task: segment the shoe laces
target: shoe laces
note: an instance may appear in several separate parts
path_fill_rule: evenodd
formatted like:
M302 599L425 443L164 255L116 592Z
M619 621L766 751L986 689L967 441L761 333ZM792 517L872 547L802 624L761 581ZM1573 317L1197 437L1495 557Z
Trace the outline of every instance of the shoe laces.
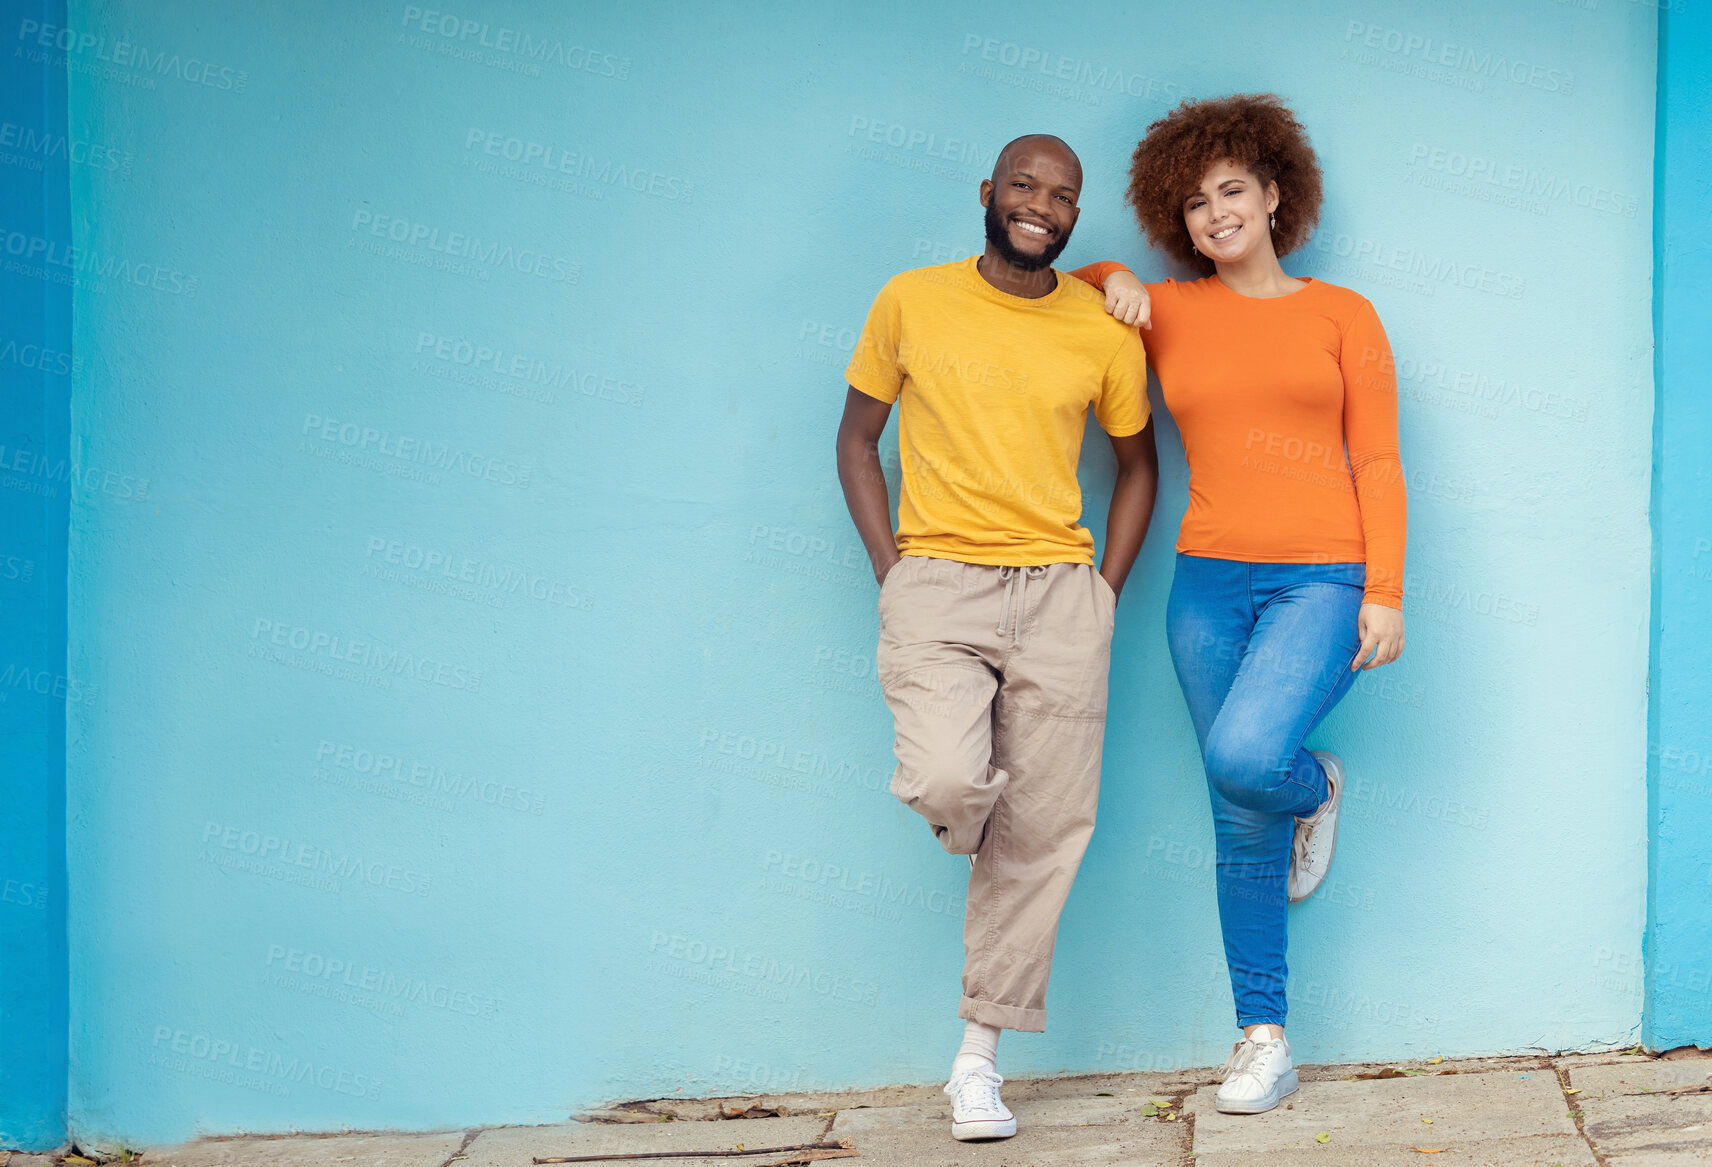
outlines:
M1292 864L1298 870L1305 868L1309 861L1311 846L1316 830L1323 820L1324 814L1337 793L1328 776L1328 793L1326 801L1310 815L1297 820L1298 829L1293 833L1292 854Z
M1232 1053L1223 1068L1221 1081L1229 1081L1233 1078L1245 1074L1257 1075L1262 1067L1258 1064L1271 1055L1277 1048L1279 1041L1275 1039L1270 1041L1260 1042L1246 1038L1234 1045Z
M965 1071L953 1078L944 1089L945 1093L952 1096L958 1109L982 1111L1000 1112L1004 1110L998 1089L1004 1079L993 1069L983 1066L978 1066Z
M1309 863L1313 829L1310 825L1302 829L1298 830L1294 833L1292 845L1292 869L1296 871L1304 871Z

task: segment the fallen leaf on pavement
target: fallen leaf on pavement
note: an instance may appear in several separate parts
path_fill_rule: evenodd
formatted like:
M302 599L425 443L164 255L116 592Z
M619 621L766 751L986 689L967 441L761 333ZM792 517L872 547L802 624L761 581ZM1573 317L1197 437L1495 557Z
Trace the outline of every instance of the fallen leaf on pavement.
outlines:
M1316 1142L1323 1144L1331 1142L1331 1135L1329 1131L1322 1131L1315 1136Z
M1420 1153L1429 1154L1443 1153L1443 1149L1437 1148L1413 1147L1413 1150Z
M1574 1095L1582 1092L1582 1089L1578 1088L1565 1088L1563 1092L1567 1095Z
M1436 1065L1442 1063L1445 1058L1441 1055L1428 1060L1427 1064L1432 1065Z

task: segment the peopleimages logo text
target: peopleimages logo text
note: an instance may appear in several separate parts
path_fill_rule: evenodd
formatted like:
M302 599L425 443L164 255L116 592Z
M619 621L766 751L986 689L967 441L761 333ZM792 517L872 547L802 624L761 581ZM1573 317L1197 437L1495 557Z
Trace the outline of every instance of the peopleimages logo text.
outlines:
M178 1056L260 1076L278 1085L307 1083L329 1091L370 1099L378 1098L381 1087L381 1080L371 1075L353 1072L305 1057L283 1055L275 1051L248 1045L240 1040L222 1038L159 1024L154 1032L151 1064L168 1053Z
M491 266L508 268L555 282L578 282L581 264L532 248L515 248L510 245L404 218L358 209L354 213L351 228L356 233Z
M17 40L44 49L53 49L66 54L67 58L90 59L118 68L134 70L159 77L173 77L188 83L234 92L243 92L247 84L248 72L167 51L152 52L148 47L124 38L112 40L87 31L41 23L31 18L20 21Z
M602 159L585 152L472 127L466 135L465 151L488 157L591 181L607 186L616 186L671 201L689 201L693 195L693 185L676 176L639 165L631 165L608 158Z
M538 65L549 64L619 80L627 79L631 66L630 58L553 38L543 37L447 12L408 5L403 8L401 25L467 47L477 47L518 57Z
M1489 79L1504 79L1516 84L1551 92L1573 93L1574 77L1570 72L1542 64L1508 57L1492 50L1442 41L1429 36L1356 20L1348 22L1344 40L1359 43L1362 47L1428 66L1438 66Z
M128 178L132 170L133 156L130 150L121 151L109 146L6 121L0 123L0 148L22 150L25 154L42 159L62 159L71 164L89 167L93 169L117 172Z
M964 36L961 55L1021 71L1034 72L1053 80L1170 104L1189 96L1184 86L1097 63L1086 59L1057 53L1040 47L1001 40L971 32Z
M431 887L431 875L398 865L261 833L257 831L206 821L201 840L205 847L217 848L266 861L299 867L344 879L351 879L409 894L428 895Z
M532 476L532 467L510 459L501 459L427 439L307 413L301 432L304 436L316 438L325 444L345 447L362 454L370 454L509 486L528 487Z
M23 264L41 264L40 269L28 270L24 273L42 279L49 273L73 273L98 279L111 279L175 295L195 295L199 278L177 270L112 254L103 254L86 247L80 248L8 228L0 224L0 254L14 258Z
M483 672L427 655L414 653L367 639L352 640L336 634L264 618L256 618L251 636L253 646L282 648L386 674L404 676L447 688L475 693L480 690Z

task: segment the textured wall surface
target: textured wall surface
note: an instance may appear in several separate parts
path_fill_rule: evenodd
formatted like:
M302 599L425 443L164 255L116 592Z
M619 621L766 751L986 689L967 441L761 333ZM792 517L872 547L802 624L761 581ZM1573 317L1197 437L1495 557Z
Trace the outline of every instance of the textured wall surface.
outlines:
M1647 1040L1663 1048L1686 1044L1712 1045L1712 817L1712 671L1706 666L1712 628L1712 404L1708 399L1712 331L1705 296L1712 274L1712 13L1679 7L1663 16L1660 50L1660 102L1656 232L1658 419L1654 491L1656 539L1652 751L1654 813L1650 927L1646 952L1648 987Z
M68 708L67 835L80 842L70 881L72 1129L152 1142L211 1132L547 1121L608 1098L938 1079L955 1043L962 871L886 793L890 727L873 677L874 589L832 473L843 364L871 297L892 272L979 249L977 183L1011 135L1057 131L1081 152L1089 177L1071 262L1114 256L1157 274L1119 197L1136 136L1182 96L1276 89L1310 126L1328 175L1322 231L1288 266L1371 297L1396 347L1412 507L1407 656L1366 679L1320 734L1349 759L1352 783L1334 880L1292 918L1292 1044L1303 1061L1589 1046L1638 1035L1646 901L1651 239L1655 10L1638 4L1328 2L1190 9L1104 3L1043 23L1036 8L749 6L741 16L662 6L320 4L269 17L236 5L71 4L69 30L14 30L37 69L69 71L71 135L132 152L129 176L72 168L76 346L70 449L91 475L73 492L68 665L101 699ZM1063 923L1047 1034L1004 1039L1006 1073L1215 1064L1234 1034L1214 911L1207 795L1161 633L1173 531L1186 499L1180 445L1165 421L1159 524L1119 611L1101 823ZM1084 456L1088 525L1102 531L1111 457L1098 439Z

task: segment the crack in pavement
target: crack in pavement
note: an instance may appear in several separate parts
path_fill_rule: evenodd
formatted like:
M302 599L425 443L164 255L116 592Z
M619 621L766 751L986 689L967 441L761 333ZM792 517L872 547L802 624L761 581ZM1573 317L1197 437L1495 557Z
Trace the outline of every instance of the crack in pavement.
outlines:
M452 1167L453 1163L466 1153L468 1148L479 1135L483 1128L476 1128L465 1132L463 1140L459 1146L439 1167Z

